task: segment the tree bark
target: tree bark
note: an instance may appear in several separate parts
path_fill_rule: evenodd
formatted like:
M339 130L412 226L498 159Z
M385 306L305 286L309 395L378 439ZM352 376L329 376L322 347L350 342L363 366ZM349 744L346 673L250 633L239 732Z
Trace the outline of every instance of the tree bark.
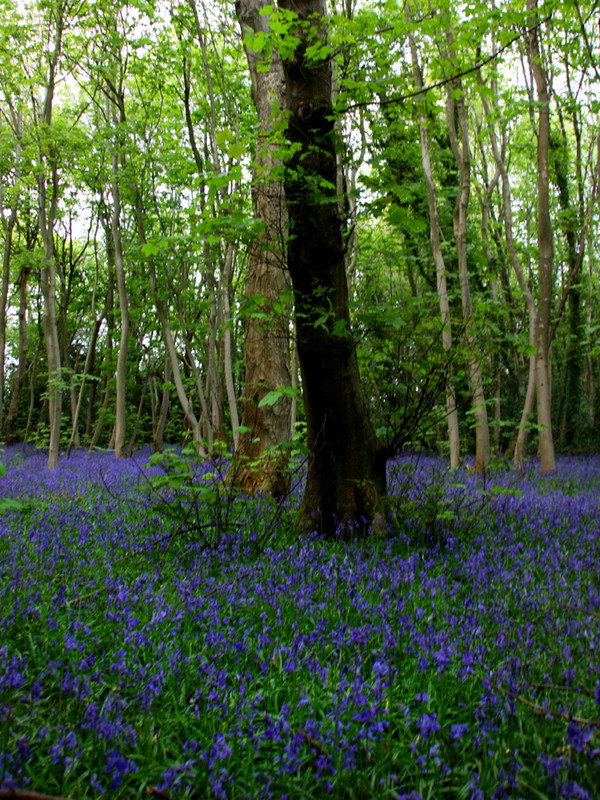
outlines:
M5 389L6 328L6 317L10 280L10 270L12 243L13 232L17 219L18 198L13 201L8 218L4 217L2 205L2 191L0 187L0 215L4 232L4 242L2 276L2 283L0 291L0 430L3 426L3 420Z
M285 259L286 214L279 144L273 135L273 121L280 121L285 108L285 79L281 57L274 52L266 70L260 64L261 55L245 45L252 86L252 96L258 117L258 137L253 169L253 194L254 216L262 222L260 233L252 245L244 295L253 307L244 320L245 381L241 409L241 432L235 454L239 463L235 475L235 482L246 491L266 490L275 495L285 494L289 489L289 478L286 471L287 459L279 447L289 436L291 405L290 398L282 395L274 404L259 405L267 393L290 384L289 323L285 305L289 282ZM269 32L269 17L261 11L270 5L269 0L237 0L236 13L243 35Z
M220 290L224 321L222 333L223 349L223 375L230 415L230 421L234 446L237 446L239 439L239 429L240 425L238 412L233 369L232 338L232 320L230 298L231 284L234 267L234 246L229 241L226 245L224 257L220 275Z
M351 333L341 214L336 198L336 156L329 58L312 62L307 54L307 47L324 39L327 27L325 0L280 0L280 7L296 13L302 25L294 33L299 41L293 56L283 62L289 120L286 134L293 152L287 164L284 184L289 223L288 266L293 286L299 362L301 370L310 454L302 510L303 519L330 536L340 532L346 537L376 517L380 492L385 491L385 460L378 457L376 437L366 410L360 379L354 339Z
M527 390L516 439L514 454L514 463L521 466L525 459L530 422L534 407L536 391L536 349L537 310L535 300L526 278L515 244L513 228L512 195L507 168L496 130L492 120L492 115L486 96L482 93L481 98L487 121L489 138L496 167L500 174L503 206L505 241L511 263L521 291L525 299L528 314L529 348L528 360L529 364Z
M168 387L170 380L170 357L165 352L164 375L164 381L158 418L155 427L153 424L153 452L162 452L164 444L164 434L169 410L170 400L170 391Z
M538 28L537 0L527 0L527 10L531 14L529 38L529 59L536 86L538 101L537 146L537 196L538 210L537 229L538 251L538 277L539 293L536 328L536 368L537 418L539 434L539 448L542 472L553 471L556 467L551 414L551 390L549 368L549 348L550 316L553 287L553 262L554 258L553 231L550 215L549 172L550 104L547 77L541 59Z
M438 299L443 328L442 335L442 347L447 354L452 348L452 335L450 311L447 288L446 269L441 242L441 232L437 202L437 195L431 166L429 133L426 119L421 103L419 103L419 122L422 163L427 191L430 222L430 243L436 270ZM450 467L455 470L460 464L460 442L455 388L450 374L446 383L446 405L447 425L450 450ZM409 40L412 60L413 76L417 89L422 89L423 81L414 37L409 34Z
M170 360L172 372L178 398L185 418L192 431L192 437L195 449L199 455L205 456L206 452L202 438L201 423L196 417L186 391L181 374L181 369L175 346L175 342L169 319L168 309L162 298L157 282L156 267L153 254L148 254L147 259L149 271L151 293L161 327L167 354ZM135 185L131 186L135 198L134 209L139 242L142 247L147 243L146 239L143 208L139 187Z
M126 394L127 360L129 336L129 313L122 243L120 232L120 218L121 212L119 178L119 152L115 143L115 151L112 157L112 185L113 205L111 226L114 248L114 257L120 314L120 324L121 330L116 372L116 401L115 424L115 456L119 458L127 456L126 435Z
M5 419L3 433L8 444L13 440L13 427L17 419L22 389L27 375L27 284L30 271L30 267L24 264L21 268L18 282L19 290L19 310L18 363L13 378L9 408Z
M40 282L43 298L43 325L46 348L48 373L48 396L50 437L47 466L50 471L56 467L59 457L63 386L57 320L56 265L55 260L54 231L59 199L59 182L56 147L52 139L45 143L47 134L38 130L40 163L37 177L38 193L38 222L44 249L44 256L40 271ZM57 65L62 47L62 39L65 23L63 6L61 2L57 8L56 39L50 62L44 102L40 114L34 100L34 114L46 131L51 131ZM48 199L48 177L50 181L51 191Z
M457 253L466 343L469 351L468 358L469 377L475 422L476 450L476 461L475 468L477 472L485 472L490 460L490 450L489 427L478 344L474 329L472 305L468 275L467 240L467 216L470 193L470 182L471 158L468 131L468 124L465 100L460 81L452 81L447 90L446 113L450 142L459 170L459 190L454 209L454 235ZM447 32L452 55L452 34ZM458 133L456 128L455 113L458 118Z

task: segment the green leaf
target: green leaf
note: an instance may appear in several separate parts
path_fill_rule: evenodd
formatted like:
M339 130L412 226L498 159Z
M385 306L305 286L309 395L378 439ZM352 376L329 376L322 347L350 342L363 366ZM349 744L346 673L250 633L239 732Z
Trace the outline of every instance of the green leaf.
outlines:
M262 31L254 32L249 30L244 37L243 43L246 48L256 53L257 53L264 49L267 39L266 33Z
M239 160L245 152L246 149L243 143L232 143L229 147L227 152L230 158L234 159Z
M0 514L1 514L7 511L23 511L25 507L24 503L18 500L11 498L2 498L0 501Z
M283 393L279 390L273 390L268 392L261 400L258 405L260 407L268 406L272 406L279 400Z
M229 142L234 138L232 133L229 128L224 128L216 133L216 142L218 146L222 148L226 146L228 142Z

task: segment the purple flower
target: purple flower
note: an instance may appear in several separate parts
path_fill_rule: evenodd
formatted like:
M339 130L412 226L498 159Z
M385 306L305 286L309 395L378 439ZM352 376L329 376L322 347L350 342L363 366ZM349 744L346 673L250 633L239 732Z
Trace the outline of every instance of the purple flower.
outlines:
M572 747L579 752L580 752L584 749L586 744L590 741L591 736L591 732L589 728L585 729L573 721L569 721L567 728L567 740Z
M137 771L138 767L133 760L125 757L116 748L110 748L106 754L106 764L103 771L111 778L111 791L115 791L118 787L122 785L122 776Z
M561 798L573 798L576 800L593 800L592 796L575 781L570 781L562 785L560 794Z
M466 724L459 723L451 725L450 734L450 739L457 743L467 734L469 730L469 726Z
M474 772L471 776L470 781L469 787L472 791L471 796L471 800L484 800L484 795L480 788L478 787L480 778L479 774Z
M417 722L419 728L424 741L426 741L432 733L434 734L440 730L440 726L437 720L437 713L435 712L432 714L423 714Z

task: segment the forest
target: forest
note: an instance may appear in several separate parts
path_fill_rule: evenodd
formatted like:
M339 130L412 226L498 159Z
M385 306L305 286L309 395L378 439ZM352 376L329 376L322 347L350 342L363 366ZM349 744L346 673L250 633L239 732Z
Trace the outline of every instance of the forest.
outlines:
M0 157L3 263L0 314L0 428L5 442L26 441L47 449L49 469L71 448L107 448L124 457L139 443L190 445L202 456L223 448L249 460L241 483L281 489L285 442L307 443L312 451L321 429L330 449L341 439L354 439L347 449L376 452L380 461L408 447L441 452L455 468L472 452L480 472L497 456L521 462L528 453L539 453L542 472L555 469L555 452L594 451L600 443L600 369L598 284L598 10L595 4L411 3L269 3L263 2L90 3L62 2L2 3ZM342 366L315 357L322 349L348 351ZM372 480L373 469L355 466L353 480ZM340 431L326 429L335 417Z
M0 542L0 799L41 800L116 798L384 798L409 800L600 797L600 458L600 5L598 0L132 0L0 0Z

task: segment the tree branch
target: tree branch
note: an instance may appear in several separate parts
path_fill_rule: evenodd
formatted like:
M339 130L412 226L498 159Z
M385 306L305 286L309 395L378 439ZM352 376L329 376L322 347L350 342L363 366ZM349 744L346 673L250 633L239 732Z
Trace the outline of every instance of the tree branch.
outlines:
M395 96L390 98L353 103L347 105L347 106L336 109L339 113L344 113L362 107L370 106L374 105L380 107L401 103L424 94L432 90L443 87L455 81L480 69L484 66L496 59L499 55L525 36L527 36L551 19L551 13L533 26L525 29L511 39L501 47L496 50L489 56L477 62L470 67L460 72L447 77L437 82L402 95Z

